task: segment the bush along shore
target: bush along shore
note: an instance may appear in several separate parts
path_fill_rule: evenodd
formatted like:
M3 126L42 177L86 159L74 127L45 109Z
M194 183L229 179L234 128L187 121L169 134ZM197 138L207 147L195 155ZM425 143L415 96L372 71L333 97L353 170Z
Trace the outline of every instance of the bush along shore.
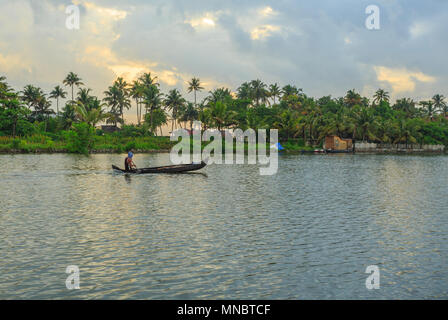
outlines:
M276 83L268 85L257 79L243 83L234 91L228 88L219 88L209 91L201 102L197 100L197 93L204 90L199 79L194 77L188 84L187 92L194 100L190 103L177 88L165 93L161 92L156 76L146 72L130 84L119 77L103 93L104 99L97 98L77 74L70 72L62 82L47 94L40 88L30 84L18 90L8 84L5 77L0 74L0 152L65 152L85 154L97 152L123 152L131 148L143 152L169 151L175 143L160 135L162 126L191 128L194 120L202 121L203 129L213 128L220 130L239 128L244 129L277 129L280 141L288 152L311 152L322 147L322 143L326 136L333 135L359 142L383 145L448 145L448 106L443 95L437 93L431 98L417 102L404 97L392 102L387 91L379 88L371 98L362 96L353 89L348 91L343 97L324 96L319 98L310 97L299 88L290 84L281 87ZM124 112L132 107L136 112L137 125L125 125ZM107 133L97 129L97 124L107 123L116 130L121 124L119 132Z
M36 153L72 153L85 154L108 153L125 153L131 149L136 153L163 153L170 152L172 148L179 142L171 141L169 137L123 137L118 134L108 134L84 136L78 130L74 130L75 133L66 132L60 136L53 136L38 134L21 138L4 137L0 137L0 154L7 154ZM300 140L291 140L284 143L286 148L285 152L313 152L315 147L305 146L304 142ZM233 148L234 152L238 152L242 148L234 143ZM246 142L243 147L245 154L251 147ZM222 151L224 154L226 145L224 138L222 141ZM190 151L193 151L193 140L183 142L190 143ZM201 145L202 150L211 142L202 142ZM265 147L268 154L270 150L270 144L267 143ZM258 149L261 145L254 145ZM188 145L183 146L188 147Z

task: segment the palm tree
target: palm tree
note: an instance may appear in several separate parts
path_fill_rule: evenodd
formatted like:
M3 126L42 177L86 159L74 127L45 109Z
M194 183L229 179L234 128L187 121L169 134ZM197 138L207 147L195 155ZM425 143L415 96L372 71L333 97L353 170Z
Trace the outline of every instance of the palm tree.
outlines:
M377 104L378 105L380 105L383 101L388 102L389 102L390 97L388 92L382 89L378 89L375 93L373 97L375 97L374 98L373 102Z
M208 108L209 110L213 125L221 132L221 129L229 126L235 123L236 112L229 110L227 104L222 101L218 101L215 103L211 103Z
M54 114L54 110L51 109L51 103L46 99L45 94L41 94L37 99L36 104L35 102L34 109L35 109L32 113L36 118L40 120L43 119L45 123L45 127L44 131L46 131L47 126L47 122L50 114Z
M361 105L362 103L362 98L359 94L355 92L355 89L351 89L353 90L349 90L344 98L344 100L345 104L349 107L352 107L356 105Z
M418 131L420 128L418 124L414 120L416 119L399 119L397 125L398 131L398 135L397 139L395 139L394 143L397 144L400 142L405 142L407 148L409 142L413 143L417 143L417 138L419 134Z
M147 86L154 85L159 86L159 83L156 82L157 76L153 77L152 77L150 72L149 72L141 75L138 80L144 87Z
M445 98L443 95L437 94L435 95L434 95L432 99L434 106L435 109L441 111L441 112L446 118L446 115L448 110L447 104L444 100Z
M360 107L352 112L352 116L355 122L356 128L359 128L361 132L361 136L363 141L370 140L377 140L375 133L378 126L379 125L376 117L375 116L374 111L370 108Z
M313 133L316 131L317 124L318 122L321 118L321 111L318 106L317 106L313 104L310 104L305 107L305 115L303 118L306 127L308 128L309 134L308 140L310 145L313 145L315 141Z
M2 76L0 76L0 99L3 99L4 97L3 95L11 91L11 88L10 90L9 86L5 80L6 80L6 77Z
M396 110L403 111L405 112L407 117L409 118L416 110L415 107L415 103L412 99L408 98L401 98L403 99L398 99L394 105L393 104L393 109Z
M297 136L300 131L299 120L299 116L298 118L297 112L289 109L286 109L286 110L282 112L274 123L274 127L278 129L280 129L280 131L286 138L288 140Z
M303 89L299 89L295 86L291 85L288 84L282 88L282 91L283 97L287 97L293 95L299 95L299 94L302 90Z
M420 105L422 105L426 114L430 119L432 121L436 110L434 106L434 102L431 100L427 101L422 101L421 100Z
M273 102L275 105L276 101L276 97L279 97L281 93L281 90L277 83L273 84L272 83L269 87L269 93L272 98L273 96Z
M240 85L240 86L237 90L237 95L238 99L244 100L248 100L248 99L252 100L253 95L252 92L252 88L250 84L251 83L245 82L244 83Z
M7 86L1 86L2 82L1 81L5 78L0 76L0 110L6 112L7 116L11 122L12 128L11 128L13 138L17 137L16 136L16 132L17 126L19 119L25 120L25 117L30 113L27 107L23 105L22 101L18 97L17 93L9 92L10 91Z
M190 92L194 91L194 105L196 108L197 104L196 97L196 92L201 90L205 88L201 87L200 79L198 78L193 77L191 81L187 84L189 85L188 89L188 93L192 93Z
M340 137L342 136L344 131L347 129L348 125L348 121L347 117L348 117L346 108L342 108L336 113L331 113L327 115L325 120L326 124L323 128L323 132L325 136L328 135L336 135Z
M210 111L211 110L207 107L203 108L200 108L199 111L198 118L200 122L201 120L202 126L202 130L204 131L211 127L212 125L212 120Z
M253 100L254 98L256 106L260 106L259 105L260 100L264 102L266 102L268 96L268 92L266 89L266 84L264 84L261 80L257 79L258 80L252 80L250 84L252 88Z
M190 123L190 132L192 132L193 128L193 121L197 120L198 118L198 110L196 109L194 104L190 102L189 101L186 105L186 107L183 111L180 118L181 121L185 122L189 121Z
M77 102L74 106L77 117L82 121L83 121L89 124L90 126L95 127L96 124L101 121L105 120L108 116L103 110L101 105L99 108L88 109L82 102Z
M117 114L121 114L121 123L124 123L124 109L129 109L131 106L131 102L129 98L129 93L128 84L119 76L112 86L109 86L108 90L104 92L105 96L106 96L103 100L108 104L111 109L111 113Z
M164 103L168 110L170 110L172 115L172 125L171 132L173 132L174 128L174 124L176 121L178 116L178 112L180 108L184 105L185 101L182 97L180 93L177 89L173 89L171 90L170 90L164 101Z
M72 125L76 120L76 115L75 111L74 104L70 102L71 103L66 103L65 107L62 110L61 114L62 122L62 126L64 130L65 130L71 127Z
M39 88L32 85L26 85L23 90L22 93L21 99L27 104L29 109L36 106L39 100L39 99L43 94L42 90Z
M155 110L160 108L163 102L162 100L163 94L162 94L157 86L153 84L154 85L145 86L143 89L142 94L143 104L145 104L146 114L149 109L150 115L150 127L152 131L154 127L153 124L153 114Z
M232 97L230 89L222 87L223 88L218 88L212 91L209 91L209 95L210 94L206 99L207 102L211 103L215 103L219 101L224 102L226 102L232 100Z
M90 107L90 106L94 98L94 97L90 95L90 93L91 89L83 88L82 88L78 91L77 96L77 102L81 102L89 111Z
M120 115L120 114L112 112L108 112L106 115L106 123L109 124L111 123L112 124L115 126L119 123L123 124L122 119Z
M140 81L136 80L135 80L132 85L131 89L130 90L130 96L136 101L137 113L137 117L138 125L142 124L141 123L141 108L139 108L140 102L143 96L143 90L144 88Z
M72 97L72 101L74 101L74 90L73 90L75 85L78 87L84 84L81 82L81 78L76 74L72 72L69 72L69 73L63 81L63 84L67 86L71 86Z
M152 126L151 130L157 135L157 128L159 128L161 137L163 135L162 128L163 125L167 124L168 117L165 111L161 108L158 108L153 111L152 117ZM151 121L151 119L147 118L151 115L147 114L145 118L146 123Z
M56 99L57 105L57 113L59 116L59 109L58 104L59 98L66 98L66 94L67 94L61 86L57 85L50 94L49 97L53 99Z

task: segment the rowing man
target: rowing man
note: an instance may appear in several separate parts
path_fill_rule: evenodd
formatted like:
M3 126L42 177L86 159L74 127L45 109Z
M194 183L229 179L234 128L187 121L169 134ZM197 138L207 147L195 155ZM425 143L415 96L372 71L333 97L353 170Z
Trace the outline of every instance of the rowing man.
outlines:
M125 158L125 171L130 171L137 168L134 162L133 161L133 154L132 150L128 152L128 157Z

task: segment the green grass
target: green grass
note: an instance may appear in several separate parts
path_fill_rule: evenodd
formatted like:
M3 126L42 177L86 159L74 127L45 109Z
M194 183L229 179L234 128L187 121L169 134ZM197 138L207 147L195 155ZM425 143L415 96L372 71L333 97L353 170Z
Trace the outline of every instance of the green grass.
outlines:
M111 134L99 135L92 136L93 142L91 152L123 153L131 149L136 152L167 151L171 150L173 146L177 144L177 141L170 141L170 137L122 137ZM5 136L0 136L0 152L6 153L9 152L21 152L25 153L44 152L68 152L68 142L61 136L52 136L40 134L36 134L28 137L18 137L14 138ZM304 146L302 141L298 140L291 140L281 143L286 152L303 151L313 151L315 147ZM234 153L242 149L246 152L253 147L245 142L244 146L240 144L234 144ZM184 141L186 147L190 143L190 150L193 151L193 140L188 141ZM211 142L201 142L201 149L202 149ZM271 146L266 143L266 150L268 154ZM223 139L222 146L225 153L225 144ZM262 144L258 144L254 147L261 148Z

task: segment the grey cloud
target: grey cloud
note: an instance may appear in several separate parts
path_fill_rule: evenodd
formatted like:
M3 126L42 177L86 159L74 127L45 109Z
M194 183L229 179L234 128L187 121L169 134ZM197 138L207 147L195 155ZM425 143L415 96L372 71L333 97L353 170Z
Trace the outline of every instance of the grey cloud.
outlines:
M445 34L448 29L448 2L439 0L418 1L414 0L378 0L373 2L381 8L381 30L371 31L365 28L365 8L374 1L369 0L273 1L161 1L143 1L93 0L97 5L125 10L129 12L128 16L115 24L115 30L122 36L112 44L112 50L120 59L127 60L157 62L159 68L169 70L174 67L179 72L230 84L233 90L244 81L259 78L267 82L292 83L304 88L305 92L317 96L329 94L340 96L353 87L359 91L366 87L385 87L391 91L391 85L377 81L373 66L383 66L418 71L436 77L438 82L429 84L417 83L416 92L406 95L418 97L429 96L436 92L447 95L447 65L444 58L447 47ZM33 34L17 34L24 39L31 39L29 45L36 58L40 59L48 72L60 78L70 70L78 71L100 95L108 85L112 75L109 70L88 68L77 62L77 51L82 49L73 47L79 39L67 39L67 31L54 26L63 23L64 16L56 16L51 7L56 7L60 1L30 1L35 17ZM261 24L278 25L281 29L262 40L252 40L246 25L257 22ZM184 21L208 12L216 14L215 28L197 30ZM14 41L7 48L1 45L9 39L14 26L7 32L0 31L0 52L20 52L19 41ZM45 70L36 62L32 74L26 77L26 82L50 84L38 75ZM269 5L278 14L262 19L257 16L256 10ZM416 37L410 33L411 26L418 25L429 26L428 32ZM81 32L73 37L84 37ZM17 77L23 77L22 73L17 73Z

